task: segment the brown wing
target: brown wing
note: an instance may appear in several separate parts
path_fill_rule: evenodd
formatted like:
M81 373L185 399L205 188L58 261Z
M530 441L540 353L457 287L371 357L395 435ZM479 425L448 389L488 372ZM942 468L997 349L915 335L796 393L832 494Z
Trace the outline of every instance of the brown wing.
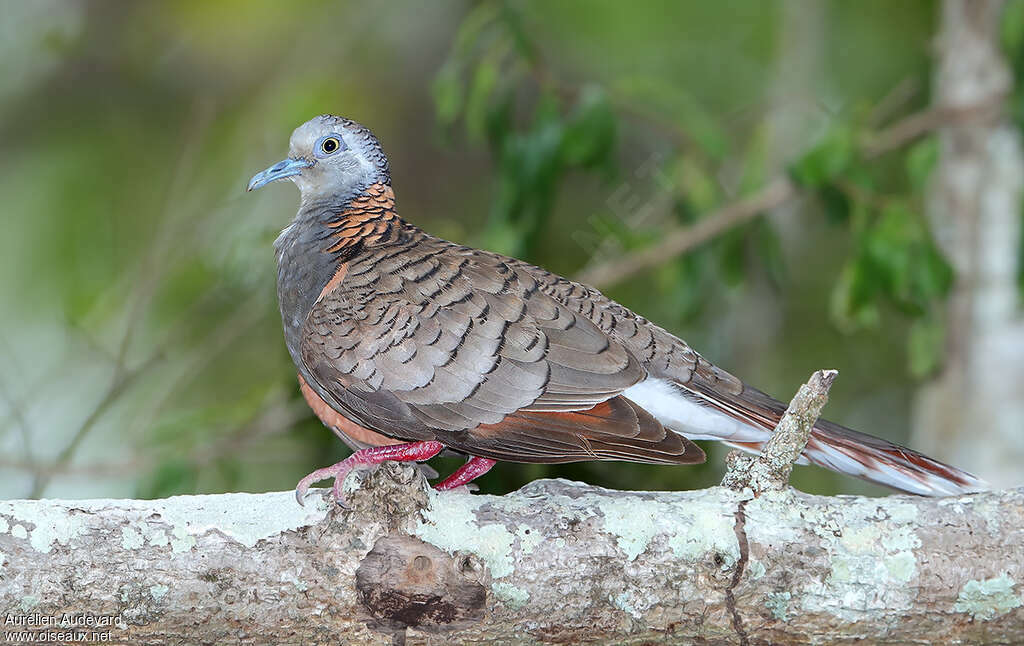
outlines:
M529 461L567 461L585 459L648 459L678 462L684 452L688 461L700 451L669 434L644 412L642 425L634 405L609 404L616 414L606 418L600 414L559 416L552 414L589 410L618 396L622 391L646 377L646 371L633 354L585 316L577 314L539 288L537 281L528 273L495 256L424 236L411 245L370 250L351 262L342 281L319 300L307 319L301 346L303 370L311 387L365 427L394 438L414 440L436 437L452 447L477 455L484 444L496 455L503 427L523 445L501 458ZM600 433L587 426L602 418Z
M706 457L701 449L683 437L666 429L646 411L624 397L618 396L584 411L562 412L539 412L521 411L510 415L497 424L485 424L471 430L460 440L465 451L483 457L507 461L557 463L592 460L621 460L639 462L669 464L700 463Z
M542 290L574 312L590 320L612 338L621 343L638 359L651 376L669 378L684 384L691 379L700 359L698 354L684 341L606 296L594 288L567 279L519 260L505 259L518 270L528 272L537 282Z

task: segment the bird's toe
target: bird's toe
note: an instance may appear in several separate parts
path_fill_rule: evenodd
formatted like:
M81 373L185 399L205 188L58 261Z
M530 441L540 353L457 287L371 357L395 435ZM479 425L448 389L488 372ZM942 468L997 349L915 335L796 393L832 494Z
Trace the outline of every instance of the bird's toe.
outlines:
M295 488L296 500L300 505L304 505L304 499L311 485L324 479L334 479L331 496L343 507L346 507L341 490L345 477L354 466L348 458L331 466L318 469L300 480Z

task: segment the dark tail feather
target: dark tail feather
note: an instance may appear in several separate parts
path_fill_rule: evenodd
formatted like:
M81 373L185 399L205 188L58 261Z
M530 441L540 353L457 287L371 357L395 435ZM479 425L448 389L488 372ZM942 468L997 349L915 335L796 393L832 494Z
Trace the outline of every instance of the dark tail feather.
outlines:
M989 489L989 485L978 477L912 450L876 437L857 432L825 420L818 420L804 454L810 462L910 493L933 496L956 495Z
M958 495L972 492L989 490L990 486L983 480L969 473L897 444L821 419L815 425L800 463L810 463L909 493L930 496ZM753 426L772 431L786 409L784 404L753 388L746 387L737 395L706 391L689 383L689 389L702 397L705 402L724 413ZM726 444L748 451L760 452L762 442L731 442L724 440Z

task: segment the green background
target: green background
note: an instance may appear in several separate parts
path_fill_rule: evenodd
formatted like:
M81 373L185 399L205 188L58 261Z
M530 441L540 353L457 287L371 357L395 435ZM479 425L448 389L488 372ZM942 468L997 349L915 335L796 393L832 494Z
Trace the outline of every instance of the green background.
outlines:
M296 212L297 192L283 183L246 195L247 178L284 156L291 129L320 112L350 116L375 130L389 156L400 214L438 236L518 255L566 276L659 239L662 233L747 193L789 167L810 190L808 197L664 265L607 288L607 294L684 338L710 360L785 401L815 368L840 369L827 417L902 442L916 381L935 366L927 322L949 279L942 260L900 265L903 235L927 247L928 237L907 224L920 222L921 193L935 149L927 140L860 166L847 149L853 136L927 106L936 5L928 2L418 2L4 2L0 33L0 303L0 496L96 497L290 489L303 474L342 458L347 451L310 413L299 396L277 313L273 240ZM567 477L621 489L678 489L713 485L721 476L725 449L711 447L707 464L686 469L599 462L564 466L500 465L480 481L483 491L503 493L537 477ZM816 469L798 468L794 484L809 491L879 493L883 490ZM839 173L876 195L861 205L828 184ZM920 269L923 293L903 294L900 277ZM437 460L443 474L459 462Z

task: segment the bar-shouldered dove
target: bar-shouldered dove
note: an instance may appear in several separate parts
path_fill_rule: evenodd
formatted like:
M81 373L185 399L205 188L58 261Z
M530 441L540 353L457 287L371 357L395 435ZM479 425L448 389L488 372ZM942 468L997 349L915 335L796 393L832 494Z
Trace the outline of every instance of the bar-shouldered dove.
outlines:
M319 418L356 450L350 458L306 476L295 489L300 502L311 483L334 476L334 495L340 502L342 477L354 467L391 460L423 461L448 448L470 459L437 487L447 489L466 484L500 461L555 463L592 460L617 460L665 464L700 463L705 453L690 440L717 440L755 453L770 436L786 406L705 360L682 340L595 290L521 261L436 238L402 219L396 211L388 161L376 137L366 128L346 118L324 115L310 120L293 131L288 157L251 178L248 191L287 177L301 192L300 210L275 242L278 265L278 291L286 344L297 369L301 391ZM918 495L946 495L986 489L985 483L970 474L893 443L819 419L800 460Z

